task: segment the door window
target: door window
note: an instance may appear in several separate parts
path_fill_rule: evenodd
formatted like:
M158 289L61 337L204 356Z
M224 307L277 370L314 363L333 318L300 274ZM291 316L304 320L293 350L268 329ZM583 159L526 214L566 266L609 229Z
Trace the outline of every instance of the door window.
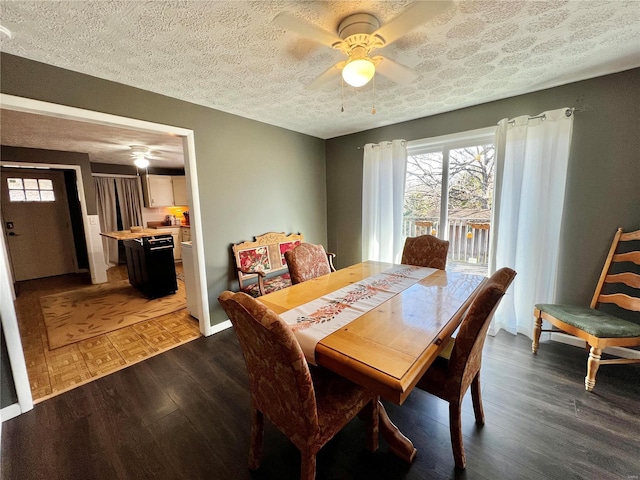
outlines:
M7 179L9 194L9 198L11 202L51 202L55 201L55 195L53 187L53 182L49 179L21 178L13 177Z

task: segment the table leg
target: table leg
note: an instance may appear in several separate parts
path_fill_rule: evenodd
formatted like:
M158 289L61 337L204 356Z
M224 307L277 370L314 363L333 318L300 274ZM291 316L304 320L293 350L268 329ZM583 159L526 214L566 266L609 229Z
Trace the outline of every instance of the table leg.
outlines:
M389 445L391 451L400 458L408 463L412 463L415 458L417 451L410 440L400 432L398 428L391 422L385 409L381 402L379 402L379 408L380 432L385 440Z

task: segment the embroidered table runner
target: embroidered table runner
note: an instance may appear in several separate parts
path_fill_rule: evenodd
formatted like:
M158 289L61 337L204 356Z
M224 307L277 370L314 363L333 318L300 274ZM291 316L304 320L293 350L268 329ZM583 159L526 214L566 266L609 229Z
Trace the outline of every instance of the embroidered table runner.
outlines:
M309 363L316 365L315 356L315 349L318 342L335 331L383 303L387 300L437 271L436 269L406 265L397 265L385 271L352 284L305 304L299 306L280 315L291 327Z

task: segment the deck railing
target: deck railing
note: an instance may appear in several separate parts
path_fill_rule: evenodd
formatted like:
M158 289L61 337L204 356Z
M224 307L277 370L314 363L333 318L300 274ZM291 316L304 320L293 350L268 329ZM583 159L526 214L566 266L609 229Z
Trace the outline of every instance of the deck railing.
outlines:
M448 239L450 243L448 258L452 261L484 265L488 264L489 242L490 226L486 219L474 218L466 218L462 219L450 219L447 226L448 230ZM403 217L403 235L408 236L417 236L425 234L432 234L442 238L439 222L439 218L419 217Z

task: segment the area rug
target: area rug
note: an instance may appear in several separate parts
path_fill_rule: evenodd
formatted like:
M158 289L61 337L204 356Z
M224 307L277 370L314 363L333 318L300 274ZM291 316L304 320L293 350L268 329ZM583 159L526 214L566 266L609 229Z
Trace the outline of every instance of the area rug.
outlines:
M96 285L52 295L42 296L40 300L49 342L49 348L54 349L113 331L176 311L186 307L186 294L183 282L178 281L178 291L174 294L150 300L126 281Z

